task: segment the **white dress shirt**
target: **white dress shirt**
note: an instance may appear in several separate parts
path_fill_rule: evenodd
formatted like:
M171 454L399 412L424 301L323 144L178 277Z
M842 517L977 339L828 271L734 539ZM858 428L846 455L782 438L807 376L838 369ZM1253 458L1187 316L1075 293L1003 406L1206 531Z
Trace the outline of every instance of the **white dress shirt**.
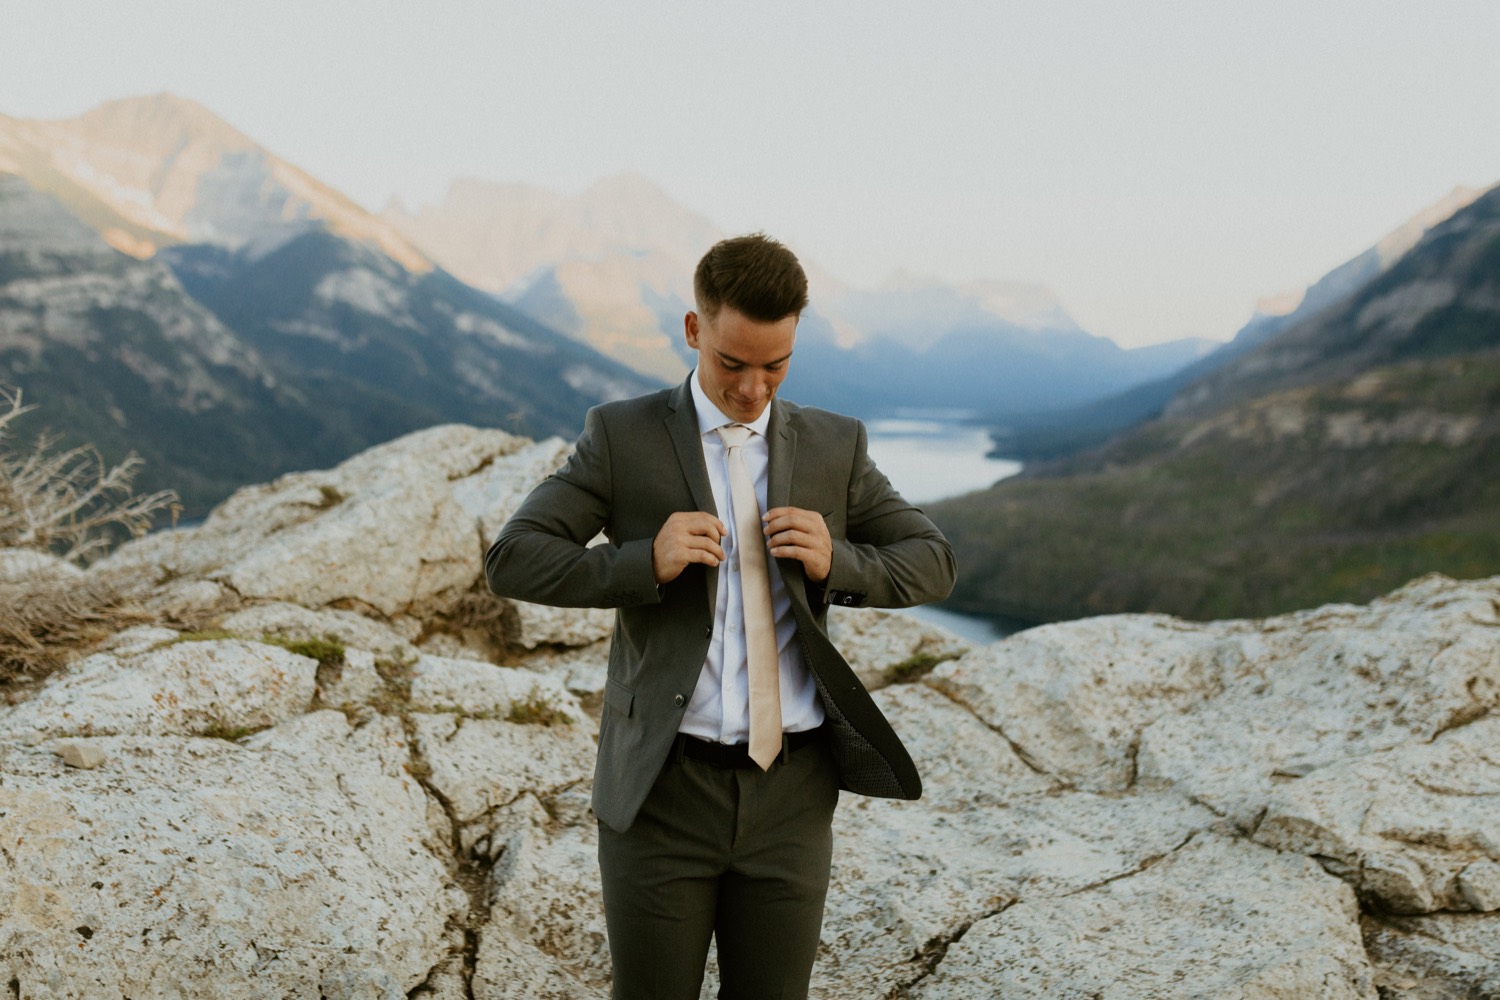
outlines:
M720 542L726 557L718 572L712 636L707 656L679 731L708 740L730 744L749 742L749 691L739 564L739 541L736 537L729 480L727 450L716 429L735 423L707 399L695 371L689 377L715 508L731 534ZM824 710L796 639L796 623L777 563L767 554L776 631L783 731L792 732L813 729L824 722ZM766 435L770 412L769 404L755 422L745 425L754 431L742 449L762 513L767 504L768 446ZM763 536L753 543L766 544Z

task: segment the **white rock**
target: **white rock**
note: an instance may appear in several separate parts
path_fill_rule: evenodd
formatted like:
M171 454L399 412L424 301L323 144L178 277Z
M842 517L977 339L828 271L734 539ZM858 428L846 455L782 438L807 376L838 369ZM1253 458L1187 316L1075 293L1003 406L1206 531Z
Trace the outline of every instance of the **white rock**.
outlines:
M1284 783L1275 794L1254 839L1276 848L1326 858L1359 890L1395 912L1496 908L1484 902L1500 904L1500 866L1493 861L1500 857L1500 717L1489 717L1444 734L1430 744L1417 741L1317 771L1305 778Z
M90 570L115 581L210 580L227 585L244 599L281 600L313 608L339 602L370 607L389 617L417 609L429 615L470 591L482 574L481 558L491 536L530 487L559 465L567 446L555 439L535 444L499 431L449 425L417 432L359 454L332 470L290 474L268 485L243 488L214 510L199 528L155 534L122 547Z
M103 750L96 742L89 740L63 740L55 744L54 751L67 766L83 769L93 769L105 764L107 757Z
M24 584L40 577L66 581L77 581L83 578L84 572L71 563L46 553L24 548L0 548L0 585L13 584Z
M17 706L0 710L0 738L34 732L47 735L160 734L208 734L269 726L307 711L314 690L316 662L276 646L237 640L181 642L124 656L111 653L94 654L53 677L35 696Z
M411 668L411 702L417 709L456 711L471 715L507 717L516 709L530 708L561 713L576 719L584 715L578 701L554 678L517 668L499 667L483 662L422 655Z
M1022 901L972 925L951 945L934 973L911 988L911 997L956 1000L966 998L1149 997L1164 1000L1376 1000L1376 990L1356 924L1357 907L1352 892L1304 857L1277 854L1233 839L1203 833L1176 852L1139 872L1098 884L1076 894Z
M570 692L589 703L597 704L601 700L607 683L609 643L607 639L589 646L578 648L540 648L518 661L517 666L558 679Z
M900 613L875 609L854 609L832 608L829 614L829 636L866 688L875 689L895 680L890 673L900 665L933 663L953 659L970 650L971 644L945 630Z
M238 595L217 581L187 578L168 580L147 593L136 595L144 609L174 618L197 621L209 619L237 606L240 600Z
M1019 899L1068 893L1139 868L1151 859L1170 853L1193 833L1216 822L1210 812L1170 793L1144 792L1122 796L1066 791L1019 760L1006 743L965 708L920 685L896 685L878 692L877 700L911 749L924 778L924 798L913 803L845 796L836 815L834 868L815 979L821 996L886 996L921 977L930 952L972 922Z
M533 796L525 796L498 813L492 849L499 859L491 875L492 906L480 940L473 983L474 1000L581 1000L608 997L610 969L597 866L597 831L592 822L568 824L561 827Z
M316 694L318 700L325 706L357 706L380 700L386 690L386 682L377 669L375 654L361 649L345 648L343 664L332 667L320 667Z
M208 997L242 1000L272 996L403 998L450 949L446 925L462 919L468 904L434 850L425 794L406 771L408 757L399 725L386 720L353 732L339 713L320 713L263 734L250 746L175 737L118 737L99 740L112 760L108 769L62 773L50 752L0 745L0 895L8 904L0 925L0 979L33 1000L85 997Z
M595 750L593 721L577 713L571 723L523 724L496 719L478 719L449 714L416 714L411 717L419 755L430 769L430 787L441 794L461 832L461 846L467 851L483 840L489 843L486 853L493 857L498 848L493 836L494 813L526 795L548 798L587 782L592 774Z
M267 636L297 641L324 639L336 641L346 646L368 651L380 658L401 662L413 661L418 655L416 648L392 629L363 615L344 610L329 608L313 610L285 602L273 602L252 606L228 615L220 623L218 628L248 638Z
M581 647L590 645L611 636L616 613L609 609L584 609L558 608L513 601L521 628L515 642L527 649L534 649L546 645Z
M1162 616L1120 615L1032 628L936 668L930 682L973 710L986 723L1001 732L1038 768L1085 788L1104 791L1127 788L1133 779L1135 748L1141 731L1155 719L1200 705L1222 689L1224 673L1234 671L1242 659L1233 648L1217 641L1209 629Z
M1500 910L1500 863L1486 858L1470 863L1458 876L1458 886L1464 899L1473 910L1484 912Z
M181 634L176 630L160 626L143 626L129 628L110 637L99 644L95 651L112 653L118 657L127 657L146 652L176 642Z
M1487 1000L1500 995L1500 921L1489 915L1440 913L1422 916L1365 917L1363 927L1367 951L1378 972L1376 981L1384 1000L1446 1000L1450 998L1477 998Z
M1242 828L1251 828L1283 776L1309 774L1320 768L1413 741L1426 741L1461 721L1478 717L1500 700L1500 647L1493 622L1500 581L1455 581L1429 576L1363 608L1336 606L1250 623L1221 623L1204 628L1225 635L1243 658L1243 665L1225 680L1225 689L1196 710L1162 718L1142 733L1138 762L1140 779L1168 781L1233 818Z

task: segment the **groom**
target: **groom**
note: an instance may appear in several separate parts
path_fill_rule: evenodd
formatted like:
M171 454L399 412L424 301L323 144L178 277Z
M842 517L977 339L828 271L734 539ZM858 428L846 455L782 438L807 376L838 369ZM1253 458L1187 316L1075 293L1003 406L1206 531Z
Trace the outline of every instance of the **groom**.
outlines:
M485 557L489 586L496 595L555 606L616 608L593 792L615 997L697 1000L711 937L717 940L722 998L805 997L816 952L831 862L831 821L839 791L915 800L922 788L913 762L869 695L826 636L828 605L902 607L943 599L954 584L952 548L925 515L902 499L867 456L865 428L854 419L785 402L775 395L792 361L798 320L808 301L806 276L793 253L759 234L721 241L707 252L695 271L696 310L685 314L685 341L697 354L696 370L673 389L592 409L569 462L537 487L505 526Z

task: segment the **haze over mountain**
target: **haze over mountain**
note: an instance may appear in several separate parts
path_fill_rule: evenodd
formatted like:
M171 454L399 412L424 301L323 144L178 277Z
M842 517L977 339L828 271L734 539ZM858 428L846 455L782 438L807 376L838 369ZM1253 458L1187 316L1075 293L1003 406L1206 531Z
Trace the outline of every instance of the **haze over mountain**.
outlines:
M1146 609L1194 617L1257 616L1323 602L1365 600L1392 584L1431 571L1472 578L1500 571L1500 264L1500 188L1496 186L1430 230L1413 248L1355 291L1294 323L1177 392L1161 416L1097 448L1027 472L981 493L937 504L930 512L967 557L955 594L960 607L1041 619Z
M1038 286L994 280L954 287L933 279L898 274L873 291L851 288L806 259L813 303L799 329L798 358L786 390L798 400L869 416L901 408L938 406L961 410L1017 410L1085 401L1176 369L1203 354L1204 342L1187 340L1132 352L1080 330L1053 293ZM440 203L413 209L392 202L383 217L455 274L642 372L670 381L683 377L691 363L682 337L682 315L692 307L691 272L705 248L725 234L706 218L678 204L646 178L627 173L597 182L575 198L532 186L456 180Z
M1227 343L1208 350L1203 357L1160 378L1144 381L1119 393L1076 407L997 416L993 433L998 452L1028 461L1053 458L1100 443L1126 428L1158 415L1181 389L1224 366L1281 331L1306 320L1327 307L1355 293L1398 261L1432 229L1483 194L1479 189L1460 187L1398 226L1367 250L1333 269L1309 287L1263 300L1252 319Z

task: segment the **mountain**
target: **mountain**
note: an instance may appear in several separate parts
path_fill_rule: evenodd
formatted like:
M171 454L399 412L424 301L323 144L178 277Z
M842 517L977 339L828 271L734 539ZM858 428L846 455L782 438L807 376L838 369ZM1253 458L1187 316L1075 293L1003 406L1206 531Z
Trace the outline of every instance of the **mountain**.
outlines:
M995 415L996 424L992 431L997 453L1028 461L1050 459L1100 444L1126 428L1159 415L1171 399L1186 386L1214 372L1282 331L1307 319L1359 290L1402 258L1431 229L1480 196L1481 190L1460 187L1397 227L1370 248L1331 271L1306 289L1263 301L1250 321L1227 343L1161 377L1140 382L1121 392L1074 407Z
M320 464L356 449L363 436L344 432L321 419L315 402L183 291L169 269L158 261L141 261L117 252L55 199L37 191L19 177L0 175L0 381L40 407L27 421L62 433L67 446L89 441L114 461L133 449L146 460L136 485L148 491L168 487L178 490L190 512L199 513L260 471L272 473Z
M807 337L799 337L800 367L789 378L798 398L867 416L905 409L940 408L976 413L1018 413L1092 400L1183 366L1202 354L1205 342L1187 340L1130 351L1080 328L1052 293L1042 286L1010 282L976 282L955 288L935 279L899 274L871 292L836 286L815 303Z
M135 449L147 461L138 486L176 488L193 517L244 483L331 462L395 436L437 423L459 421L537 436L576 434L589 405L649 389L657 384L438 269L393 230L342 196L274 157L194 103L164 96L116 102L66 122L0 121L0 384L43 406L39 419L71 443L92 442L112 461Z
M212 243L238 249L245 246L272 247L313 226L375 246L407 268L419 272L430 270L433 263L388 225L336 191L274 155L194 101L168 94L111 101L75 118L56 121L23 120L0 115L0 172L23 176L34 189L52 195L99 232L114 248L143 259L162 247L178 243Z
M1005 412L1081 403L1172 371L1202 354L1201 341L1130 352L1079 329L1055 296L1039 286L981 281L956 287L931 279L898 274L875 290L852 289L806 258L813 302L799 329L798 358L786 391L797 400L871 417L898 408L942 406L949 409ZM456 180L440 203L412 210L394 201L383 218L458 277L501 295L519 308L641 372L667 380L682 378L692 362L683 345L682 315L693 306L692 271L705 249L724 235L712 222L673 201L664 191L639 175L625 174L599 181L576 198L528 185Z
M1160 416L1094 450L1037 468L986 491L936 505L930 511L965 557L953 603L963 608L1044 620L1118 611L1164 611L1192 617L1257 616L1328 601L1358 601L1427 571L1472 578L1500 571L1500 319L1500 191L1497 186L1429 231L1415 247L1354 293L1292 325L1179 391Z
M586 409L601 401L645 392L656 384L439 270L416 275L367 244L355 243L322 231L310 231L264 255L198 246L174 248L162 254L188 290L258 353L309 386L331 413L348 414L365 423L373 443L435 423L461 422L505 428L529 436L577 433Z
M574 198L538 186L467 179L454 180L442 202L412 211L393 200L382 217L464 281L497 294L546 323L649 375L674 382L688 370L681 356L682 316L692 299L692 269L700 255L724 234L705 218L677 204L665 192L637 173L624 173L598 181Z

